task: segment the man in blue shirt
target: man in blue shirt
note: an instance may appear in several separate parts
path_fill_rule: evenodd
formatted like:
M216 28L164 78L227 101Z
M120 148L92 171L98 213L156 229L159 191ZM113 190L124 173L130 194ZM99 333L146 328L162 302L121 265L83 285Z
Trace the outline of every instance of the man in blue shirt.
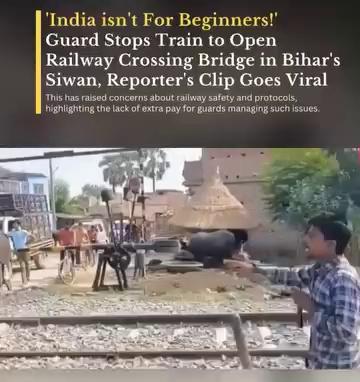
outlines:
M29 250L27 245L30 240L34 237L26 231L22 229L20 221L16 220L13 224L13 228L9 235L12 240L17 256L20 265L22 281L23 285L26 285L30 280L30 255Z

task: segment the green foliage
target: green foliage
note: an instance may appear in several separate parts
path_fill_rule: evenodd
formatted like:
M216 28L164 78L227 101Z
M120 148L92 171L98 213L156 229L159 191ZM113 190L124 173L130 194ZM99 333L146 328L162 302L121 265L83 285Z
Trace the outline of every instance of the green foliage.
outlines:
M349 175L347 177L341 184L342 192L347 193L349 196L358 207L360 207L360 165L357 152L352 150L346 149L336 149L335 152L336 158L342 171Z
M92 197L96 198L99 203L101 196L101 192L104 188L103 186L92 184L85 184L82 188L82 195L86 197Z
M347 196L337 192L337 188L333 182L337 179L328 179L319 177L315 176L305 178L296 182L295 186L290 189L289 198L289 204L285 211L287 220L291 224L301 228L305 227L307 222L310 218L320 214L333 213L340 215L346 213L347 205L348 203Z
M99 164L100 167L103 167L103 173L104 181L109 183L112 187L114 192L116 191L116 187L120 187L124 186L127 181L131 178L139 174L138 153L122 153L117 155L108 155L103 158Z
M316 195L321 194L325 197L324 190L317 188L317 185L322 185L326 188L333 183L337 183L337 177L339 174L339 166L334 156L329 155L324 151L320 149L274 149L272 155L272 160L266 168L264 175L265 180L264 187L267 205L272 214L275 219L288 219L290 203L292 202L291 211L298 211L300 207L294 204L294 197L300 193L302 186L306 186L307 189L301 197L306 200L310 194ZM313 190L309 189L312 185L316 186ZM301 185L302 181L306 182Z
M167 154L163 149L157 148L150 148L146 149L142 149L142 154L144 158L144 176L152 179L153 185L153 192L157 191L156 190L156 181L162 179L167 169L170 168L170 163L167 159Z
M65 181L61 179L56 179L55 182L54 186L55 194L55 204L56 212L60 212L65 213L65 207L68 202L69 202L70 198L70 189L69 184Z
M78 204L75 198L70 200L70 189L69 184L65 181L61 179L56 179L54 187L55 191L55 202L56 212L71 214L79 214L84 213L82 209Z
M129 179L140 174L140 158L143 162L144 176L152 179L153 183L153 191L155 191L156 185L156 181L162 179L166 171L170 167L170 163L167 160L166 152L160 148L149 148L145 149L141 149L141 159L138 152L128 153L122 153L117 155L105 156L98 166L103 167L103 172L104 180L112 185L114 193L116 191L116 187L120 186L124 186Z

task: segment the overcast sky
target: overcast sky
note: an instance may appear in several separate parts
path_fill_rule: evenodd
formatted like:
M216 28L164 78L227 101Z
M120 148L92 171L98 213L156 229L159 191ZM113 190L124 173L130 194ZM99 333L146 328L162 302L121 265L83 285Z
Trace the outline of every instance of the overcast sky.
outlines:
M53 164L55 170L55 178L60 178L65 180L69 183L72 196L79 194L83 185L87 183L96 184L104 184L101 167L99 168L98 163L102 158L102 154L82 157L54 159ZM198 160L201 156L201 148L170 148L166 150L171 166L165 175L163 180L157 183L157 188L184 189L182 175L184 160ZM30 161L0 164L1 166L15 171L38 172L49 175L48 160L36 160ZM0 159L6 158L41 155L45 152L63 150L67 150L63 148L0 148ZM145 191L151 191L151 181L146 178L145 183ZM85 148L71 148L75 151L88 150Z

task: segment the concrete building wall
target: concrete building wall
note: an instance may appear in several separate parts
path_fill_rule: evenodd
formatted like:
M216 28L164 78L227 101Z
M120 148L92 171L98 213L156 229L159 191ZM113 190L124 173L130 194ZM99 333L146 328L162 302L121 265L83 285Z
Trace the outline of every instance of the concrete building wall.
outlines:
M43 191L42 193L47 196L48 205L49 203L49 185L48 178L44 177L30 177L28 178L29 192L31 194L37 194L41 193L41 189Z

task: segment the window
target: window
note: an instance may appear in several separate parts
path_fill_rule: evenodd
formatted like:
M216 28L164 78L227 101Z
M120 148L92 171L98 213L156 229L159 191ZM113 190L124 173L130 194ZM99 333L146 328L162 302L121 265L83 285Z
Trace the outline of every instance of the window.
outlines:
M16 181L10 180L0 180L0 193L10 193L19 194L20 192L20 183Z
M44 185L42 184L35 184L34 182L33 187L33 193L36 194L44 194Z
M29 192L29 183L27 181L23 181L22 183L21 181L21 193L26 194L30 193Z

